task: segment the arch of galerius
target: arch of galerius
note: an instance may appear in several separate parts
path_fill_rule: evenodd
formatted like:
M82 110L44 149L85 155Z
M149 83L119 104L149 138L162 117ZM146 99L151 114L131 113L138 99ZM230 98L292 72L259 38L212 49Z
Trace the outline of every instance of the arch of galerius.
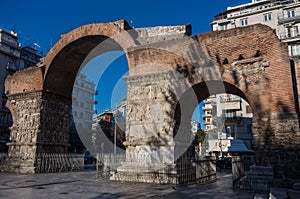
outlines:
M191 144L190 125L191 116L196 106L210 95L221 93L231 93L246 99L251 106L253 113L254 148L257 165L272 167L277 184L299 178L299 126L290 63L286 45L280 42L272 30L268 26L256 25L223 31L212 32L191 36L191 25L144 28L132 29L125 20L108 23L90 24L75 29L63 35L49 52L35 68L17 72L6 80L5 87L8 100L7 105L12 112L13 118L9 147L8 170L27 173L35 172L36 155L40 153L63 153L67 151L68 143L69 116L72 100L72 90L76 76L84 62L102 53L113 50L124 50L129 66L129 75L125 78L128 88L126 122L126 159L112 176L112 180L163 183L180 183L178 179L179 174L175 163L182 155L190 159L188 150ZM162 163L169 166L158 169L168 177L166 181L162 182L153 168L161 167ZM148 158L141 162L136 161L138 157L131 154L146 154Z

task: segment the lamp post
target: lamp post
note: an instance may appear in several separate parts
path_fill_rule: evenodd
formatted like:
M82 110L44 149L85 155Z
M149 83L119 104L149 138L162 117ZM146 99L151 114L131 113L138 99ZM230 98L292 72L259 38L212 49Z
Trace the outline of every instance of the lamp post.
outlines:
M116 132L117 120L116 122L117 118L116 116L115 120L114 129L114 154L116 154Z

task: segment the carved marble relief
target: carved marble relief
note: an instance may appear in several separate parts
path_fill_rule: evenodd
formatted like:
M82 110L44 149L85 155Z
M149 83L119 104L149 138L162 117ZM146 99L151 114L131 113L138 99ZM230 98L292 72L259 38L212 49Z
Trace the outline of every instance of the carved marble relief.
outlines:
M156 145L166 144L166 142L172 142L173 138L174 111L173 111L176 101L175 96L169 89L169 78L168 74L151 74L149 75L126 77L128 87L127 110L126 143L130 145L150 145L154 143Z

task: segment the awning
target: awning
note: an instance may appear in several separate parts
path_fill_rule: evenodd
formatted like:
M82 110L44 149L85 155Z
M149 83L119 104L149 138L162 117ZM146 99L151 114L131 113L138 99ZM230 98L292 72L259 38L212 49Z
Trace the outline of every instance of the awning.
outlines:
M248 149L244 142L241 140L235 139L237 140L231 140L231 145L232 146L228 147L228 152L253 152L253 150Z

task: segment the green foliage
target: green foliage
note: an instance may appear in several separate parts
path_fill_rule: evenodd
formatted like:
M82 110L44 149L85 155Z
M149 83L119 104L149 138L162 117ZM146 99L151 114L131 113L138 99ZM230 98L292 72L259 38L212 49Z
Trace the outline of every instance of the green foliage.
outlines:
M199 143L203 144L205 140L206 134L202 129L198 129L198 130L195 136L195 141L194 142L195 146L199 145Z

